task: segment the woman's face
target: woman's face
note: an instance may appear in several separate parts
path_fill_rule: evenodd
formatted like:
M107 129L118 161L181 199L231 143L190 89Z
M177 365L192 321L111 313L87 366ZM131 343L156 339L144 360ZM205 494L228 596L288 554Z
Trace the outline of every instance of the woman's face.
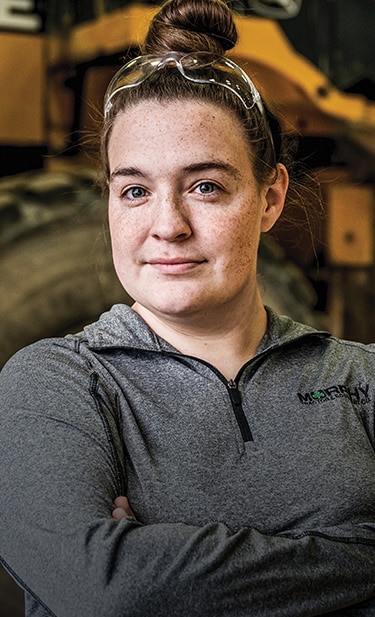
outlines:
M115 120L108 147L110 172L109 189L109 220L115 269L123 286L140 307L160 318L177 319L214 314L219 310L249 309L256 289L256 260L260 232L269 230L281 212L287 181L280 187L280 180L271 186L259 187L254 178L248 147L240 124L235 116L211 103L184 100L171 102L144 101L121 113ZM286 172L282 167L281 175L285 180Z

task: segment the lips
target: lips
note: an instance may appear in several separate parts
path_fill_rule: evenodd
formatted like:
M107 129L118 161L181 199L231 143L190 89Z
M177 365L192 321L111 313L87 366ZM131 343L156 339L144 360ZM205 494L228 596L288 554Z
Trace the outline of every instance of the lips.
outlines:
M159 272L167 274L180 274L188 272L193 270L200 266L206 260L188 257L178 257L174 258L155 258L145 262Z

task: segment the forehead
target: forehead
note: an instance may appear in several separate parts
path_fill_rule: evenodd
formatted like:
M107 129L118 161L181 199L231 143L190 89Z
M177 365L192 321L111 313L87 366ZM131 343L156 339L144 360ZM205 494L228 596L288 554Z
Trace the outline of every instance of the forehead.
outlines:
M111 168L123 159L127 161L140 156L144 159L158 155L158 159L168 160L179 159L205 155L206 158L213 155L249 163L249 147L240 121L233 112L219 107L213 103L193 100L180 100L171 102L142 101L119 113L114 122L108 145L108 154Z

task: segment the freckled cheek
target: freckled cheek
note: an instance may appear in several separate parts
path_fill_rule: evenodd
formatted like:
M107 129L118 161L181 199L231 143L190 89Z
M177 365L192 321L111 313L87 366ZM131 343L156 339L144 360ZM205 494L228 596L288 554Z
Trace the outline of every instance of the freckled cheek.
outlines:
M213 231L216 227L215 236L218 241L226 245L228 249L232 246L234 251L245 249L257 242L259 237L258 222L254 217L243 217L239 216L233 219L228 218L227 220L222 221L221 226L215 226L215 222L212 226Z
M130 256L131 252L133 251L142 244L145 236L142 221L138 221L131 220L127 217L120 216L109 212L109 227L111 240L113 249L119 252Z
M253 270L256 262L259 239L259 235L256 229L254 220L242 220L241 224L236 223L229 232L228 228L221 232L221 239L219 243L223 248L222 255L226 257L226 269L230 270L235 264L236 272Z
M126 269L133 258L135 251L132 241L129 241L127 234L121 233L121 229L117 229L116 232L111 235L111 239L112 251L113 259L117 268L124 266Z

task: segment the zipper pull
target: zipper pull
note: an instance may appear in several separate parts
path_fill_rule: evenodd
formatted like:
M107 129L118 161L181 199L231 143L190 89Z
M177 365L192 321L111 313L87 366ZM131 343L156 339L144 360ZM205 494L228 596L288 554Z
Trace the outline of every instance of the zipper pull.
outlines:
M232 402L234 402L236 406L237 405L242 405L242 399L237 384L234 379L231 379L228 383L228 387L230 390L230 394Z

